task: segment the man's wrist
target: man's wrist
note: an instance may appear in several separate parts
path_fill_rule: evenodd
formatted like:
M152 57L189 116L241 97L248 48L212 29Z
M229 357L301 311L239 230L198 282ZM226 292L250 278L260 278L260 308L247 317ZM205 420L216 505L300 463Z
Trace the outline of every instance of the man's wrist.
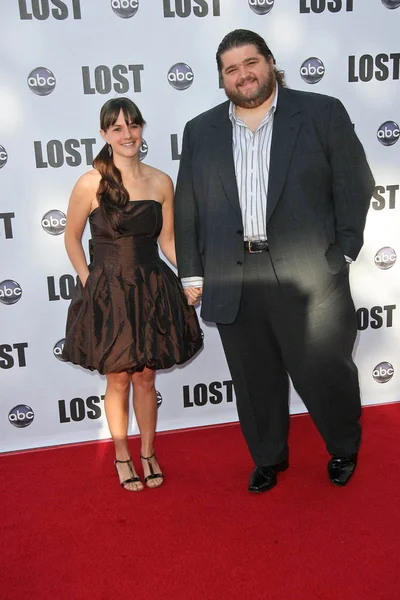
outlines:
M185 277L181 278L182 287L185 289L191 287L199 288L203 287L204 278L199 276L195 276L191 277Z

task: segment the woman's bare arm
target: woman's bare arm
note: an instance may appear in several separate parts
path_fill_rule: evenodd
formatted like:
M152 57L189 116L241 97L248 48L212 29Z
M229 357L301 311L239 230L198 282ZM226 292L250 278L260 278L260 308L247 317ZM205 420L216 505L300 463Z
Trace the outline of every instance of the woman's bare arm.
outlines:
M67 215L65 234L65 246L69 257L84 287L89 272L81 240L84 229L95 199L98 185L98 178L92 171L83 175L78 181L73 189L70 199Z
M175 251L174 228L173 201L174 193L172 181L166 174L162 173L161 183L162 187L163 205L162 203L163 217L163 226L158 239L162 252L171 263L176 267L176 255Z

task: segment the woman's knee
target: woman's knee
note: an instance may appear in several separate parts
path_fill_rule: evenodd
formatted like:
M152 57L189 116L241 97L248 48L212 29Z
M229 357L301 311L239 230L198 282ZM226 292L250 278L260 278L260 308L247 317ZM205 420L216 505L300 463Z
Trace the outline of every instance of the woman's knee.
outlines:
M120 393L125 393L129 390L130 382L130 377L129 373L124 372L120 373L112 373L107 375L107 387L110 388L114 391Z
M139 388L145 391L150 391L154 389L155 385L155 371L151 369L145 368L143 371L132 374L132 381L134 388Z

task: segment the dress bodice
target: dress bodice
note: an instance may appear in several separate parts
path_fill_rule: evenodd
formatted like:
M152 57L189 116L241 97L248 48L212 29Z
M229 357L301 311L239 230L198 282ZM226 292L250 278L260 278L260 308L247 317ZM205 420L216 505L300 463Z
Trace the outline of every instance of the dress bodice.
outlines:
M128 202L122 215L120 228L117 232L106 222L99 207L95 208L89 215L89 221L94 245L98 242L113 242L117 243L122 238L136 236L143 238L157 239L161 231L162 225L162 206L160 202L152 200L137 200Z
M93 265L119 265L123 264L128 267L153 263L159 260L157 239L161 231L162 225L162 206L160 202L152 200L136 200L128 202L122 214L120 228L116 230L105 220L99 207L93 210L89 216L94 252Z

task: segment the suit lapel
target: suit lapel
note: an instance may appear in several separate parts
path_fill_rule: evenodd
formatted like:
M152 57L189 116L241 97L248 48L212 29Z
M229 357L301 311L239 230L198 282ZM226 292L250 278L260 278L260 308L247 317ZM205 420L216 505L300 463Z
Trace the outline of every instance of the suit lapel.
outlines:
M274 117L273 132L272 136L267 201L267 214L266 219L268 223L276 206L283 188L295 144L301 123L300 110L293 102L289 91L284 88L279 88L277 108Z
M229 101L221 105L221 111L217 113L217 117L212 124L211 131L210 147L213 153L217 172L222 182L224 189L229 201L235 210L241 217L241 213L234 165L232 137L232 125L229 116Z
M280 87L279 91L277 109L274 116L274 123L272 136L268 188L267 218L268 222L276 206L283 188L293 151L301 124L300 110L292 98L289 91ZM239 200L234 163L232 141L232 126L229 116L229 100L220 106L211 125L210 136L210 147L214 156L217 171L229 201L237 213L242 218Z

